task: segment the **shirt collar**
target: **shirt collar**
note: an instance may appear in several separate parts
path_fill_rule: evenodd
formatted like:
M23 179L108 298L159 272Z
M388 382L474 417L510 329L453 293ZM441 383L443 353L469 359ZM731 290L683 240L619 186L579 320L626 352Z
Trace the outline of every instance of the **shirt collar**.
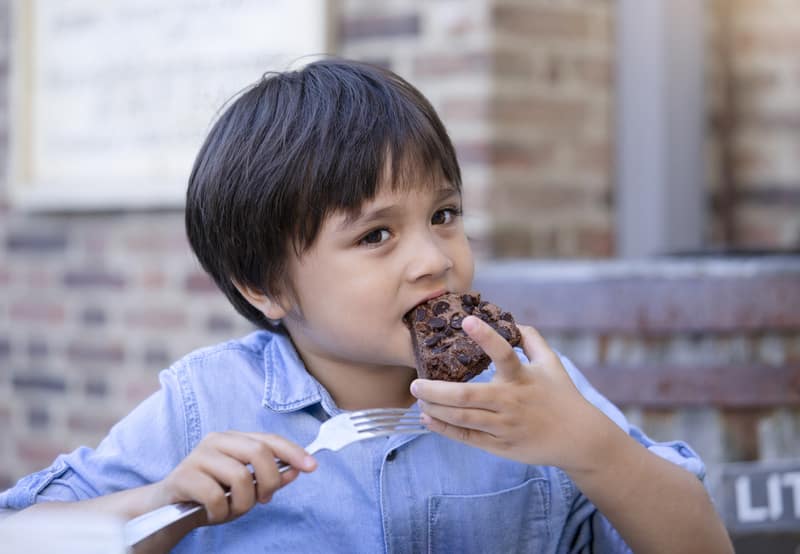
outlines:
M262 405L266 408L279 412L287 412L298 411L314 404L321 403L326 412L331 415L340 411L335 405L327 390L306 370L304 364L288 336L280 333L272 333L271 338L266 345L264 353L265 373L265 384Z

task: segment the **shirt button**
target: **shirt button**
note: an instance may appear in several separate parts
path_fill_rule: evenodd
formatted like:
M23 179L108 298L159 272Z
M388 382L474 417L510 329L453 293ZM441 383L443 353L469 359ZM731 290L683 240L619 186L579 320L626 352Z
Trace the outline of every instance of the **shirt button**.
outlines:
M396 457L397 453L396 449L390 450L386 457L386 461L390 462L394 460Z

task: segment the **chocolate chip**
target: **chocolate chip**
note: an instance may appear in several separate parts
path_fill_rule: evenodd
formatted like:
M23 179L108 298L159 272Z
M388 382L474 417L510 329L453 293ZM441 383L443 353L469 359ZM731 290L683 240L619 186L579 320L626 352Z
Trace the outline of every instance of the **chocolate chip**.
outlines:
M444 352L450 348L453 345L449 343L445 343L437 347L431 349L432 354L439 354Z
M439 317L434 317L429 320L428 324L432 329L438 331L443 329L446 327L447 323L445 320Z
M445 312L450 308L450 304L445 301L439 301L433 306L432 310L435 315L441 314Z
M461 353L457 355L457 359L460 363L464 365L468 365L471 361L471 357L468 355Z
M505 321L513 322L513 316L508 312L502 312L499 318Z
M449 327L445 329L444 333L446 337L451 337L455 334L454 330L450 327Z
M475 305L475 298L471 295L467 294L463 294L461 298L464 305L465 306L470 306L470 307Z
M416 321L423 321L426 317L426 311L424 308L420 307L416 309L415 315Z
M461 329L462 327L462 323L463 317L456 315L451 318L450 323L450 327L454 329Z
M501 327L497 329L497 332L507 341L508 341L512 338L512 334L508 329Z
M427 338L424 342L425 346L430 347L434 346L435 345L440 342L440 341L443 337L442 335L437 333L437 334L431 336Z

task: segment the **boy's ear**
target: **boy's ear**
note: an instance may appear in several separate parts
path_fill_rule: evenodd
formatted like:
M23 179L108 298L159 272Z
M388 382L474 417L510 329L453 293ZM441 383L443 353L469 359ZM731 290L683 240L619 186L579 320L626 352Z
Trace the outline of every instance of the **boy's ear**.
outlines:
M258 290L234 282L235 286L241 295L254 307L263 313L268 319L275 320L280 320L286 315L288 311L283 305L280 298L273 298Z

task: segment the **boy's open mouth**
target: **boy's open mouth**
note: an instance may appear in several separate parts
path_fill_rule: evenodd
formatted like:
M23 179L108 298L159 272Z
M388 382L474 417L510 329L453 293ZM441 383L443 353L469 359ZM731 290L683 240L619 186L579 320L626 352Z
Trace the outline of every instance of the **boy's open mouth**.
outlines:
M448 291L444 289L440 289L427 295L421 299L408 310L406 312L403 319L405 319L414 309L431 300L439 297L443 295L448 293Z

